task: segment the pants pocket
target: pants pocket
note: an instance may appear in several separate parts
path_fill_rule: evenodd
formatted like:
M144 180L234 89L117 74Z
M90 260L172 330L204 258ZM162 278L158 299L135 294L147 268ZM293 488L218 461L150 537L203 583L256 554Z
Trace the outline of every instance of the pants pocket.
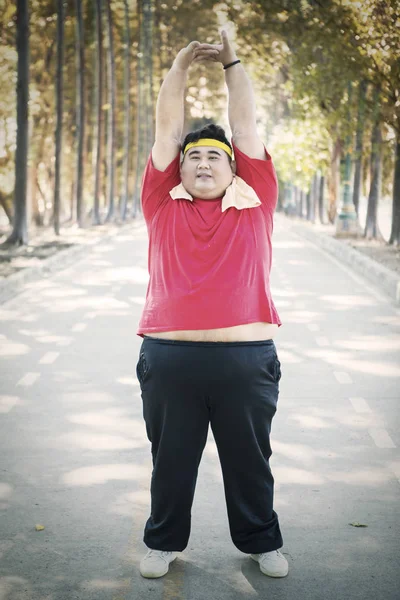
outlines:
M278 383L280 381L281 377L281 364L279 360L277 355L275 355L275 381Z
M139 358L137 363L136 370L137 378L140 384L143 384L148 371L148 367L145 356L144 352L140 352Z

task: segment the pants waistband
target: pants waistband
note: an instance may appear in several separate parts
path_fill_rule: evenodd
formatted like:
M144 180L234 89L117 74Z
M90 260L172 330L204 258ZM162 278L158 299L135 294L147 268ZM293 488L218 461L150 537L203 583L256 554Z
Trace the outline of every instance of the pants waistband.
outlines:
M175 340L171 340L160 338L156 338L144 335L144 341L152 343L167 345L172 345L204 347L225 347L248 346L266 346L264 347L274 346L274 340L272 339L253 341L225 342L211 342L213 341L205 342L191 341Z

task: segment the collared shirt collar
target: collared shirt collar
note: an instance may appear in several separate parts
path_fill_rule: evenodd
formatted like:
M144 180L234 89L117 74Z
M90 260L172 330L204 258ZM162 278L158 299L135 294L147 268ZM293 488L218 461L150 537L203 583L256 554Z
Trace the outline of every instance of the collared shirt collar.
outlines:
M234 176L231 184L227 188L223 197L222 196L221 212L223 212L229 208L234 207L239 210L247 208L252 208L261 205L261 202L253 188L252 188L241 178L237 176ZM186 199L193 202L193 197L187 192L182 183L171 189L169 193L172 199Z

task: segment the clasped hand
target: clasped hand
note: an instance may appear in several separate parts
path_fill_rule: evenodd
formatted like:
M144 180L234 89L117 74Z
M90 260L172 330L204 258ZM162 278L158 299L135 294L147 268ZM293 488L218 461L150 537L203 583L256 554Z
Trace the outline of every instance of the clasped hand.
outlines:
M187 47L182 49L178 54L175 60L176 65L180 68L187 69L193 63L206 61L219 62L225 65L236 60L237 58L236 54L229 41L226 31L222 29L221 34L221 44L203 44L197 41L191 42Z

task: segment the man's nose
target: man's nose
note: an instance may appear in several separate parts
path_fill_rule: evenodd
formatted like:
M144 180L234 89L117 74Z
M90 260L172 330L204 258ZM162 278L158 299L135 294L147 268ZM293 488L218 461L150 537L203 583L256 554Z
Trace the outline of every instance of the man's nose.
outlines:
M201 157L199 163L198 162L198 167L205 168L210 168L209 161L207 157Z

